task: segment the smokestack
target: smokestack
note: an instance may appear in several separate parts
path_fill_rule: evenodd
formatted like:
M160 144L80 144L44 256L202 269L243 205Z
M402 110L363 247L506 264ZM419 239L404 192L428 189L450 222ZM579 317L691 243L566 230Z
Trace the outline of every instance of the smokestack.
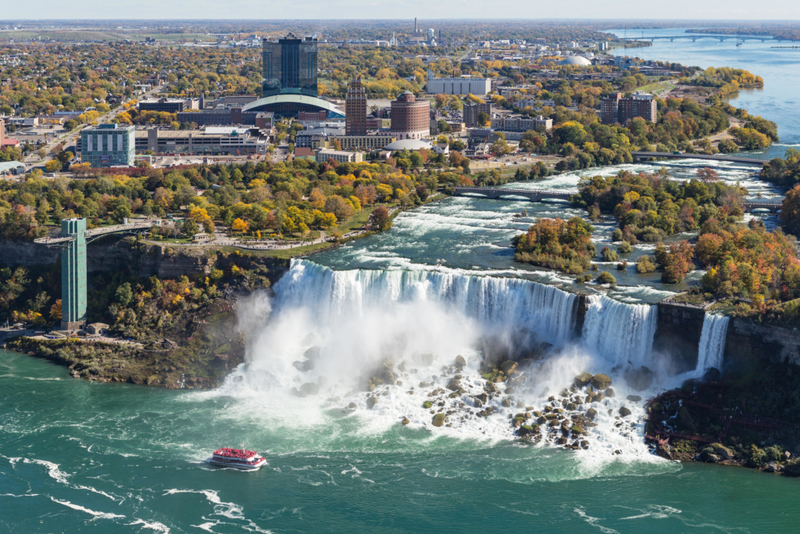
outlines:
M418 30L417 29L417 19L415 16L414 23L414 33L416 34Z

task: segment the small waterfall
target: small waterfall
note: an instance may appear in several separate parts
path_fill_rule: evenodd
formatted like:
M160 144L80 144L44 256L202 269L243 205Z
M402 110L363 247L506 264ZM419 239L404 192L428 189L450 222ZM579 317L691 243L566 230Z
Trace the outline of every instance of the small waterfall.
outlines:
M554 344L562 344L574 334L578 296L554 287L517 278L504 278L489 276L476 276L454 271L398 270L356 270L336 271L306 260L294 260L290 270L275 286L277 308L305 306L324 323L345 315L358 317L377 309L384 309L398 303L418 303L431 302L457 312L486 326L497 328L524 328L537 334L541 339Z
M605 296L593 295L588 297L586 315L582 335L582 344L590 350L596 351L599 355L614 365L620 365L624 367L633 366L649 365L653 342L656 329L657 307L645 304L626 304Z
M705 313L699 345L698 362L695 372L698 376L702 376L708 369L713 368L720 370L722 369L724 354L726 343L726 336L730 317Z

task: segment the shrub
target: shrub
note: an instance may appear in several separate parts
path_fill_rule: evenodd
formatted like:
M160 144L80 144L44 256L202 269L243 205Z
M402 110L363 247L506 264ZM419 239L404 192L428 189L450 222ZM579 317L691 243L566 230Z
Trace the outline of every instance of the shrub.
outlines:
M596 281L600 284L607 284L614 285L616 284L616 280L614 276L607 272L601 272Z
M636 268L638 273L643 274L655 272L656 269L656 265L653 261L652 257L648 255L643 255L638 260Z
M604 247L601 252L602 257L605 262L612 262L618 260L618 256L616 252L612 249L608 247Z
M626 241L622 241L618 247L617 249L619 253L624 254L628 254L632 252L632 247L630 243Z

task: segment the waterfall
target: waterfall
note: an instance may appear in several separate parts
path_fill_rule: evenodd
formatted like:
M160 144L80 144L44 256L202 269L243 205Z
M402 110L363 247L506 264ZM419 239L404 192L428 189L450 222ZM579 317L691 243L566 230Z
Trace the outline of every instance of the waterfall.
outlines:
M696 369L696 374L701 377L708 369L713 368L720 370L722 369L729 318L725 316L705 313L699 346L698 361Z
M604 296L594 295L587 298L587 307L581 342L587 349L595 351L602 357L615 366L619 365L625 367L646 365L650 364L650 358L656 327L657 307L645 304L626 304Z
M536 333L542 340L555 344L562 344L574 334L578 296L554 287L522 279L471 275L456 271L401 270L354 270L336 271L306 260L293 260L291 269L275 286L277 308L305 306L320 320L328 322L344 315L359 317L378 309L385 310L397 304L414 304L431 303L459 313L489 328L523 328Z

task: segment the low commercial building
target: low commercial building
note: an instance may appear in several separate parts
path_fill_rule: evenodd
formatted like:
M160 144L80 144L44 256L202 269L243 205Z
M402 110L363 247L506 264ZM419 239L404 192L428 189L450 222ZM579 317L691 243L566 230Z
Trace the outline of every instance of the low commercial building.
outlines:
M430 94L464 95L471 94L479 96L483 96L487 94L492 90L491 79L467 76L447 78L435 78L432 72L428 71L426 91Z
M321 148L316 151L316 162L325 162L329 160L333 160L340 163L359 163L363 161L363 155L359 152L354 152L339 150L333 150Z
M160 98L158 99L151 99L139 101L137 108L141 111L151 111L175 113L185 111L191 109L202 109L202 99L180 99Z
M321 140L326 140L329 138L345 136L345 128L319 127L321 128L311 128L297 132L295 139L295 147L303 147L318 148L321 146L325 147L325 145L320 143Z
M136 152L143 152L150 151L156 154L226 155L262 154L266 152L267 146L267 138L258 136L258 130L238 127L207 127L201 130L175 130L155 128L136 131Z
M84 128L81 132L79 149L81 156L81 162L88 163L94 168L121 166L130 166L134 165L135 147L135 127L118 124L101 124L96 127Z
M274 114L270 112L266 112L252 111L244 112L241 107L231 107L229 108L221 108L179 112L177 114L177 121L180 123L193 123L199 127L206 126L226 126L241 125L254 126L266 129L271 129L273 125Z
M395 141L396 137L389 134L384 135L343 136L336 136L332 139L339 142L342 150L365 150L369 151L382 149L387 145Z
M496 115L491 121L492 129L499 131L518 132L525 132L530 130L543 132L551 130L553 125L553 120L542 116L534 118L523 116Z
M0 176L13 175L20 175L25 173L25 166L23 163L16 161L10 161L8 162L0 162Z

